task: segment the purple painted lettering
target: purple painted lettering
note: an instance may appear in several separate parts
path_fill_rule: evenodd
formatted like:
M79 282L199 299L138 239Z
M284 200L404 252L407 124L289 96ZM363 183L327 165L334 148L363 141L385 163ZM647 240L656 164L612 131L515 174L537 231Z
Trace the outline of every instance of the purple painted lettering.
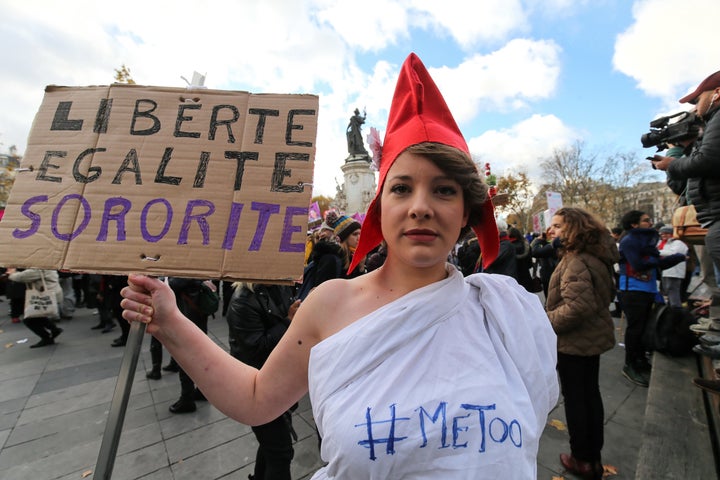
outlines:
M215 207L213 203L207 200L198 199L196 200L189 200L187 204L185 214L178 241L178 245L184 245L188 243L188 238L190 226L192 221L196 221L203 236L202 244L205 245L209 244L210 240L209 235L209 225L206 217L211 215L215 212ZM206 211L198 214L194 213L194 208L201 206L206 207Z
M117 241L124 241L126 237L125 216L131 207L131 200L121 197L111 197L106 200L99 233L96 240L102 242L107 241L109 225L110 220L117 222L117 233L116 237Z
M258 221L256 231L252 241L247 251L256 251L260 250L269 219L272 214L279 213L280 207L278 204L271 204L259 202L252 202L251 209L259 212Z
M301 252L305 250L305 243L291 243L293 233L298 232L302 230L302 226L298 225L293 225L292 221L294 216L298 215L302 215L306 222L308 214L308 208L287 206L286 211L281 238L279 251L284 252Z
M223 250L232 250L237 233L241 214L244 204L232 202L231 209L228 221L225 237L222 246Z
M91 208L89 203L81 194L68 194L61 199L53 211L51 222L51 230L54 236L60 240L67 241L71 241L81 233L83 232L89 223L91 216ZM61 210L66 202L73 199L77 199L84 210L83 219L74 231L68 234L60 233L57 228L58 220ZM77 215L72 218L79 217L79 210Z
M156 243L166 235L170 228L173 216L173 212L172 207L169 201L163 198L157 198L148 202L142 210L140 221L141 234L144 240L152 243ZM165 216L165 224L159 235L152 235L147 228L147 221L150 208L157 203L162 203L165 207L166 211Z
M14 238L23 239L31 236L36 233L39 228L41 223L41 219L40 215L31 211L30 209L34 204L48 201L48 195L41 195L28 198L23 204L21 208L21 213L31 220L31 226L26 230L22 230L18 228L14 229L12 234Z

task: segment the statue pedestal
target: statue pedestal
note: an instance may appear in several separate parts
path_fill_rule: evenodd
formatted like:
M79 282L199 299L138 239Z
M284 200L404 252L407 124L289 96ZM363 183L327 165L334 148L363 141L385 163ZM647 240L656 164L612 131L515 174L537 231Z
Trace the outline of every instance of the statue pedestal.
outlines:
M370 167L370 157L367 155L355 155L348 156L345 163L341 168L344 174L344 184L341 191L344 195L344 205L338 205L346 214L351 215L357 213L364 213L367 207L374 197L377 188L375 178L375 174Z

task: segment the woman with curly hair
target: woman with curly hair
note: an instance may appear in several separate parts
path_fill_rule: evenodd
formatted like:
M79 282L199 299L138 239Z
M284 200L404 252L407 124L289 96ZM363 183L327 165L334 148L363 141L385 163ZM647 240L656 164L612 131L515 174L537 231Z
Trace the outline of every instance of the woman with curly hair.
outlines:
M614 297L613 265L618 261L618 252L614 241L601 221L581 208L561 208L553 216L550 227L551 233L561 243L558 252L560 260L550 279L546 309L557 338L558 357L557 366L564 401L571 453L559 455L562 465L569 471L586 479L601 479L603 472L601 457L603 442L604 411L599 385L599 369L600 355L614 347L614 325L610 315L609 306Z

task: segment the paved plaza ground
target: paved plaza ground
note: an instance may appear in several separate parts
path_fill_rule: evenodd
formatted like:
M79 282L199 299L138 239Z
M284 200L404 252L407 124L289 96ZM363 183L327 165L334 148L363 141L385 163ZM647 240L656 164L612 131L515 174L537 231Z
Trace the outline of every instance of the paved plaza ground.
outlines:
M92 479L124 349L109 346L119 334L119 328L105 335L90 329L98 320L91 309L78 309L73 319L59 323L64 330L54 346L35 349L27 348L38 339L22 324L12 324L3 311L0 326L0 480ZM198 410L192 414L172 415L167 408L179 397L180 387L177 374L165 374L159 381L147 380L144 374L150 365L148 336L143 341L113 473L112 479L204 480L208 479L246 480L253 467L256 443L250 428L228 418L206 402L198 403ZM618 472L609 479L634 479L643 447L650 434L668 436L652 424L655 413L646 414L647 408L660 410L659 418L674 415L688 426L671 442L684 442L684 454L692 457L677 460L688 464L685 477L657 476L653 478L715 478L710 435L701 394L689 381L697 375L695 358L656 360L650 389L638 387L625 380L620 373L624 356L623 345L619 344L601 358L601 380L606 416L604 463ZM561 402L552 412L541 441L538 463L538 479L575 478L564 473L557 454L569 451L563 408ZM311 409L306 397L294 415L294 425L298 435L292 469L294 479L309 479L321 465ZM209 336L227 350L227 324L219 315L209 321ZM653 391L660 402L651 402ZM710 472L710 476L694 476L702 472Z

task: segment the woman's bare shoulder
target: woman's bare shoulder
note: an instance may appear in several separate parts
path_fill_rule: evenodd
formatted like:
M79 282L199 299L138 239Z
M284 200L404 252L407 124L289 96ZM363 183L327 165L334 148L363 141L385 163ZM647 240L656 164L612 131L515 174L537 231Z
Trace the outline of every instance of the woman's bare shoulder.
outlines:
M298 313L307 318L319 329L321 338L325 338L341 329L373 310L372 302L367 301L371 284L371 273L351 279L335 279L326 281L313 290L303 302Z

